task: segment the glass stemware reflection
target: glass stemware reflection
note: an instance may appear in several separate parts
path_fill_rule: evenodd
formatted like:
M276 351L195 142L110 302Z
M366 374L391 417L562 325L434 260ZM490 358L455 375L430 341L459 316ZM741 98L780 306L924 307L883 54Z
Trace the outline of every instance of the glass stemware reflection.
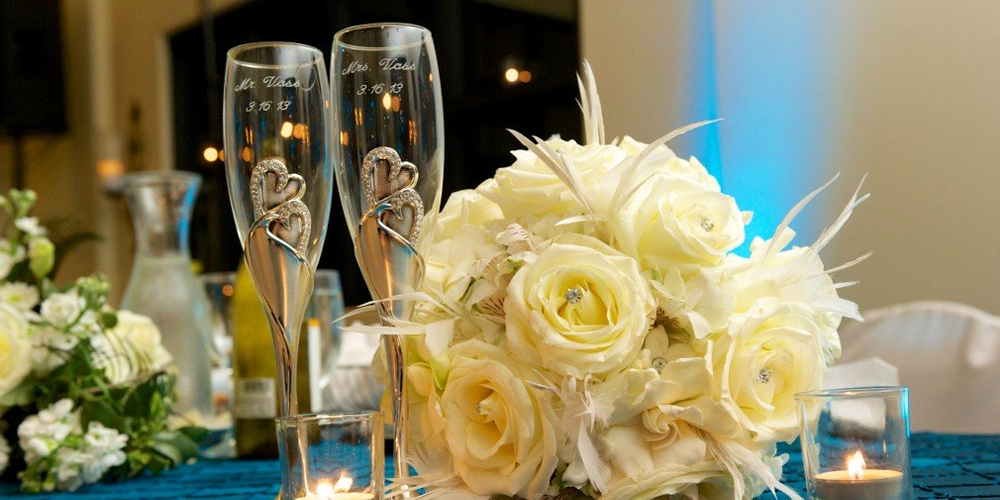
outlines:
M302 322L313 288L313 279L326 233L332 192L332 168L329 156L330 94L323 54L318 49L304 45L280 42L265 42L237 46L228 52L226 69L224 115L225 160L230 198L245 258L257 292L266 311L277 357L280 413L285 416L297 413L295 364Z
M337 143L336 170L339 191L348 225L355 243L356 256L372 296L379 301L376 307L383 325L391 325L393 320L407 320L411 318L414 301L403 299L400 295L420 290L424 271L419 249L433 223L440 204L444 151L444 133L440 83L435 52L430 32L419 26L389 23L350 27L337 33L334 40L331 82L334 88L334 139ZM385 335L383 340L389 371L395 439L396 475L406 477L409 471L406 449L406 401L404 371L404 351L399 335Z

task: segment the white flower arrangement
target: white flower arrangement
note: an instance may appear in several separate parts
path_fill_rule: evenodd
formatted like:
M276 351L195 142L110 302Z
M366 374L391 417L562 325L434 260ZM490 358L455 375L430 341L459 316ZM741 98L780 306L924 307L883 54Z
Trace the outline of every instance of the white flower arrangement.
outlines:
M818 255L864 199L856 194L832 226L810 247L788 247L794 234L788 223L822 188L794 207L770 240L753 240L749 258L731 253L744 242L744 228L750 218L696 159L680 159L664 143L707 122L681 128L647 145L630 138L605 142L599 96L587 64L580 84L587 142L530 139L511 131L527 149L513 152L515 162L475 189L454 193L443 208L422 248L427 272L414 323L396 324L423 335L408 337L410 460L419 475L411 483L432 488L428 498L484 498L500 495L530 499L591 497L604 500L641 500L658 498L749 499L769 488L799 498L779 482L784 458L775 454L775 442L792 440L797 432L793 394L820 388L827 366L840 355L837 329L843 316L860 320L857 305L840 298L830 274L865 258L826 270Z
M19 445L24 452L27 472L38 468L52 469L56 489L74 491L82 485L97 482L110 468L124 464L127 458L123 450L129 438L114 429L109 429L99 422L92 422L85 432L82 428L80 412L69 399L62 399L36 414L25 419L18 428Z
M0 243L0 476L9 468L15 470L25 492L73 490L109 475L119 478L131 477L148 470L156 472L176 465L197 454L196 440L204 433L200 428L168 428L174 380L170 356L161 343L160 331L150 318L125 311L115 311L105 303L110 287L102 277L85 277L66 287L57 287L49 278L55 266L55 247L37 218L28 215L36 200L34 192L13 190L6 196L0 196L0 206L10 218Z

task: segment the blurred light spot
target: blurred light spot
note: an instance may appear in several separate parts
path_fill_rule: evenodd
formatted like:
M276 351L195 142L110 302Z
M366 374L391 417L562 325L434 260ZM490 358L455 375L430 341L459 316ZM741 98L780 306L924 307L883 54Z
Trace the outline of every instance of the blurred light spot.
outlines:
M392 101L391 97L389 93L385 93L382 100L382 104L385 109L388 110L392 108Z
M293 128L292 132L292 136L297 139L302 139L306 135L307 129L304 124L296 124Z
M204 159L209 162L213 162L219 160L219 152L216 148L212 147L207 147L203 152Z
M253 154L252 150L248 147L244 147L241 154L241 158L246 162L251 162L253 159Z
M526 83L530 82L532 78L532 74L530 71L524 70L525 71L520 71L518 75L518 80L522 83Z
M341 131L340 134L340 143L345 146L349 144L350 143L350 139L349 134L345 131Z
M519 77L519 71L515 68L509 68L505 71L504 76L505 80L510 83L514 83L518 81Z
M293 132L293 125L289 120L283 123L280 131L280 135L285 138L291 137Z

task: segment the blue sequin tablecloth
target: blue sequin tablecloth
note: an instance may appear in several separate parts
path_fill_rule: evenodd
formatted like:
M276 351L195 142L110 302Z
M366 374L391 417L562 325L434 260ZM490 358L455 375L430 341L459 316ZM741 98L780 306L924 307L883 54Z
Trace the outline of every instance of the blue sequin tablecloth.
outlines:
M158 476L146 476L120 483L104 483L88 486L74 493L27 495L18 493L16 485L9 483L0 483L0 498L31 500L133 500L181 499L202 500L273 500L279 488L280 473L276 461L230 460L202 460L197 463L166 472ZM915 499L1000 499L1000 436L968 436L933 434L914 434L912 438L912 469ZM802 474L801 457L797 448L787 447L782 451L790 453L790 460L785 469L785 483L804 494L805 486ZM768 493L760 498L773 498Z

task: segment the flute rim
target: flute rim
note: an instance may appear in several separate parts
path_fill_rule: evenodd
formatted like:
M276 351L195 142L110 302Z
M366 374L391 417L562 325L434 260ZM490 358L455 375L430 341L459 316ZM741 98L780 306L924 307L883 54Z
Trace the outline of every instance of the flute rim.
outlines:
M285 427L295 427L303 425L328 424L341 424L361 422L372 422L380 420L384 421L385 417L383 411L373 410L356 410L358 411L336 412L317 412L276 417L275 421L278 426Z
M261 41L242 44L230 48L227 52L227 61L237 65L251 68L266 69L295 68L310 66L321 65L324 61L324 55L319 49L313 46L296 42L276 41ZM312 54L312 60L294 64L271 64L250 62L239 59L233 55L238 52L242 52L253 49L268 47L277 47L280 46L301 49Z
M195 172L184 171L171 169L156 170L147 170L128 173L122 176L122 181L124 186L137 186L164 185L179 181L200 184L203 180L203 176Z
M375 51L399 49L406 49L425 44L433 38L430 30L423 26L411 23L389 22L376 22L350 26L340 30L334 35L334 45L352 50L365 51ZM422 40L418 41L395 45L367 46L351 44L342 41L342 37L348 33L376 28L384 28L391 27L412 28L421 32L426 36Z
M855 387L810 391L798 393L794 395L795 399L800 401L810 399L862 399L891 396L907 396L909 391L908 387L904 386L865 386L861 387Z

